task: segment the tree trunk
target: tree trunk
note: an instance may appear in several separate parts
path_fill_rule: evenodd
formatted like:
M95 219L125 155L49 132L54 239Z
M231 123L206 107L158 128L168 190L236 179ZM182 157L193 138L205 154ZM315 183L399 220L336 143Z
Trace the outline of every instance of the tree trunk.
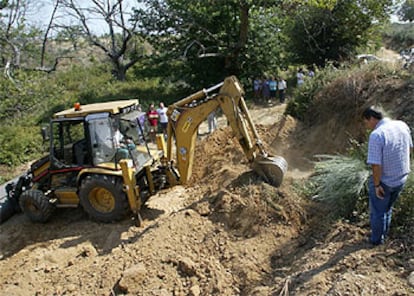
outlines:
M241 52L246 45L248 39L249 23L249 13L250 5L242 0L239 7L240 9L240 16L239 35L239 39L236 45L233 50L229 53L225 59L225 68L234 74L238 74L240 67L238 63L238 59Z
M125 81L126 79L126 74L127 68L121 63L120 63L118 59L113 59L112 61L113 67L112 74L115 79L119 81Z
M48 35L53 23L60 1L58 0L56 0L56 1L51 17L48 25L44 35L41 52L41 56L40 67L43 68L44 66L45 53L46 49L46 44L48 39Z

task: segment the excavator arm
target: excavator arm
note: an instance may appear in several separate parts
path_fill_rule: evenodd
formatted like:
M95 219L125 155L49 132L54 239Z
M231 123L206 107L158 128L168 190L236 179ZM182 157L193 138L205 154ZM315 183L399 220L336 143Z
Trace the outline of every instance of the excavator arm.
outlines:
M236 77L230 76L221 83L214 86L208 89L204 89L185 98L169 106L167 114L169 119L167 134L167 160L173 171L173 152L175 147L176 167L178 171L168 175L170 184L186 184L191 177L198 127L208 116L213 111L220 108L227 119L228 123L231 127L234 135L238 140L249 162L253 163L253 169L263 176L267 181L273 185L279 186L287 169L287 163L283 158L279 157L276 158L268 156L264 149L244 100L244 91L240 83Z

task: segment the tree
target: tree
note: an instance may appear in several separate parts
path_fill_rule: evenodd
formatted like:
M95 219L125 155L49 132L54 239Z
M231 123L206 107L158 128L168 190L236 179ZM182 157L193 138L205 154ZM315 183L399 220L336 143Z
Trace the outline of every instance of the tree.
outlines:
M21 0L14 0L10 1L4 1L0 2L1 13L0 18L0 38L1 56L2 62L5 67L6 74L10 79L13 68L20 68L28 70L43 71L50 72L55 70L59 58L56 58L54 66L50 67L45 67L46 47L50 32L53 28L53 23L55 20L55 15L60 0L55 0L53 7L53 11L45 31L30 24L29 19L31 15L45 4L41 1Z
M1 9L0 30L1 50L1 56L3 65L9 64L18 65L20 64L21 48L22 44L18 40L19 31L23 31L24 27L24 20L26 12L27 6L26 1L14 0L16 1L1 1Z
M190 0L142 0L146 8L135 10L135 18L140 20L139 33L153 46L156 54L152 57L151 64L162 64L162 70L171 69L171 75L185 81L195 87L204 86L221 80L225 76L231 74L248 76L263 72L271 68L275 69L280 57L279 24L282 20L278 15L278 6L285 1L221 0L208 0L204 1Z
M406 0L402 5L400 9L397 12L397 14L400 20L403 21L409 21L410 23L414 21L414 0Z
M144 65L141 69L147 69L157 65L162 65L163 75L167 69L171 70L171 75L196 87L210 84L215 81L221 80L225 75L234 74L244 79L263 74L277 74L278 69L287 65L286 55L283 48L288 37L282 30L286 21L300 5L307 3L318 7L329 8L334 6L336 0L209 0L203 1L193 0L140 0L146 7L135 11L135 18L140 20L139 33L155 47L154 52L158 54L149 61L152 65Z
M40 30L27 24L27 14L31 12L34 7L34 3L29 0L11 0L7 1L2 1L0 5L0 53L1 63L5 68L6 75L11 78L12 69L21 67L23 62L27 66L32 66L36 59L38 63L38 51L39 37L42 35Z
M60 0L56 0L55 4L54 4L51 16L46 30L44 34L41 51L41 55L40 66L43 67L45 58L46 45L48 38L49 32L52 28L53 22L60 3Z
M88 1L62 0L62 3L67 10L68 14L78 21L83 33L91 44L103 51L110 61L112 65L114 77L118 80L122 81L126 79L126 73L128 69L138 62L142 56L143 50L142 42L141 45L139 38L135 38L135 29L139 20L130 18L129 8L124 7L124 0L92 0ZM105 36L99 36L94 32L92 28L99 21L103 24L101 30L106 27ZM61 27L70 27L63 24L57 24Z
M370 0L362 1L340 0L331 8L325 8L303 5L298 8L288 30L290 38L289 52L296 63L324 66L327 61L342 61L353 55L358 47L366 45L368 41L372 38L377 28L388 19L392 5L392 1L388 0Z

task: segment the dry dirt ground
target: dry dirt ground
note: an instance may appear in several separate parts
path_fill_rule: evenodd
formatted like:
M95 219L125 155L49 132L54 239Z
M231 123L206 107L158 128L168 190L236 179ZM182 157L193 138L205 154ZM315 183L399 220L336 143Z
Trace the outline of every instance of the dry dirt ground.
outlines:
M143 225L137 228L130 219L114 224L102 224L89 220L81 209L59 209L47 224L32 224L23 214L16 215L0 226L0 295L238 295L414 295L414 289L409 286L408 276L414 269L414 260L403 256L403 245L393 240L386 245L371 249L365 241L369 228L366 222L357 224L346 221L331 220L324 205L300 198L295 189L312 171L311 153L318 148L306 147L293 133L300 128L293 118L283 116L284 105L251 108L252 116L269 152L283 156L289 161L289 170L281 187L276 189L263 182L251 171L238 143L232 138L223 118L219 118L219 129L207 136L205 124L200 129L201 139L197 145L196 157L191 186L178 186L164 191L152 197L142 211Z

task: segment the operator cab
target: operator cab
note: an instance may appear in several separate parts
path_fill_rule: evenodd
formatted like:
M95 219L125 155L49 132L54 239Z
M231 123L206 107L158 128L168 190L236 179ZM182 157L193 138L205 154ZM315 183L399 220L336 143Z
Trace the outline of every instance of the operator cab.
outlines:
M140 170L152 157L152 152L148 149L144 133L144 129L139 120L145 119L145 113L136 111L111 117L108 113L90 114L86 118L90 138L93 163L96 166L103 164L113 163L117 164L121 159L131 159L131 165Z
M146 142L144 125L145 119L145 113L136 110L136 105L132 104L124 108L119 108L119 112L88 112L82 116L77 116L71 117L72 113L65 113L65 116L57 116L51 122L50 131L51 145L50 149L51 153L51 170L78 170L84 167L103 167L116 170L120 169L119 162L122 159L129 159L129 167L134 167L139 170L155 157L159 157L158 153L150 150ZM82 115L81 112L77 113L72 112L76 115Z
M51 142L50 140L51 148L51 167L56 169L80 166L88 165L92 164L88 150L85 134L86 128L85 130L84 118L72 118L69 120L65 119L65 120L58 119L51 122Z

